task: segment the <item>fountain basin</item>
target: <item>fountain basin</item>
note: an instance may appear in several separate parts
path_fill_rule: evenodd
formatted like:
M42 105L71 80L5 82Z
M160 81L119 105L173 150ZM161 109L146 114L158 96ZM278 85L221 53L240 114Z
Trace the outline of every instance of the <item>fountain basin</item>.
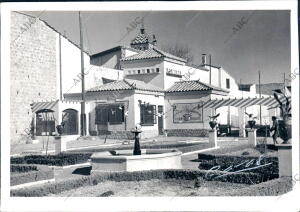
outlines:
M116 155L112 155L111 153L107 152L103 152L95 153L91 156L92 168L92 172L108 172L115 171L113 172L126 171L130 172L135 171L151 170L162 169L181 169L182 167L181 162L181 158L182 152L175 150L150 149L149 149L141 149L141 155L133 155L131 150L122 150L116 151Z

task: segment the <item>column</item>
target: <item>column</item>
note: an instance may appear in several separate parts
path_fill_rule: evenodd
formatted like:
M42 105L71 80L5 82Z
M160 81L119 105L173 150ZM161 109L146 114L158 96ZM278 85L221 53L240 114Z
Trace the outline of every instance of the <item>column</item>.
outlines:
M278 148L279 158L278 156L279 164L279 177L283 177L287 176L291 177L292 175L292 145L290 144L277 144L276 147Z
M238 112L239 128L239 136L242 137L246 137L245 126L245 108L238 108Z

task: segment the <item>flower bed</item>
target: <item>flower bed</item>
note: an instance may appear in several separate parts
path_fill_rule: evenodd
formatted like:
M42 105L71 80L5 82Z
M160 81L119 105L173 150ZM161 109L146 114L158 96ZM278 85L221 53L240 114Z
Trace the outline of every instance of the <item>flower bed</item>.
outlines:
M36 166L20 165L12 165L11 169L12 171L10 176L11 186L12 186L33 182L35 182L43 180L53 179L54 177L54 171L46 166L42 166L40 165Z
M32 155L21 157L12 157L11 160L11 164L40 164L52 166L59 166L72 165L87 162L87 161L93 153L60 153L62 154L54 155Z
M259 183L268 180L268 176L264 176L267 178L261 178L261 175L254 173L233 173L233 174L218 178L208 178L207 176L215 175L219 175L226 174L225 172L217 171L213 171L201 170L197 171L187 170L153 170L149 171L127 172L104 173L91 175L80 178L53 183L48 184L41 186L36 186L29 188L24 188L12 191L11 192L11 196L19 196L34 197L45 196L51 194L58 194L64 191L75 189L84 186L98 185L97 184L108 180L120 182L121 181L142 181L154 179L196 180L200 178L204 180L218 181L232 183L241 183L246 184Z

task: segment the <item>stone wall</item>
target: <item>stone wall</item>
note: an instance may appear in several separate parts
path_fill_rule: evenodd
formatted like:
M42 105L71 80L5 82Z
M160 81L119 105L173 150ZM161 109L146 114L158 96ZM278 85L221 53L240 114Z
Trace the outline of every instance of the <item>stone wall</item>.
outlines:
M56 73L56 32L45 25L42 21L16 12L11 12L11 56L10 83L11 83L10 90L11 101L10 104L11 109L10 114L11 119L10 122L10 129L11 142L23 142L27 131L29 130L32 118L31 106L30 105L33 101L37 101L53 99L57 99L56 90L56 82L57 78Z

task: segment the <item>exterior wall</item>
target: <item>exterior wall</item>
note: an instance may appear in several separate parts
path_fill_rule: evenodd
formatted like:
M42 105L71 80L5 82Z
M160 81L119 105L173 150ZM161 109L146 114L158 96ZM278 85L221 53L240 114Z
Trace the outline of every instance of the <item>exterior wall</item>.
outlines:
M129 50L130 49L124 49L124 57L127 57L137 54L137 52Z
M164 106L164 111L165 109L164 101L164 97L161 93L159 96L157 92L156 95L150 94L145 93L147 92L136 91L134 95L134 109L135 107L134 114L135 112L134 117L135 125L140 123L140 114L139 99L140 101L148 103L152 105L156 105L156 112L157 110L157 106L160 105ZM156 136L159 134L158 129L158 118L156 115L156 124L155 124L151 126L146 126L142 125L142 130L141 137L144 138L148 138Z
M164 79L163 60L161 59L155 59L151 60L147 60L129 61L123 61L122 63L122 67L124 71L124 78L132 79L137 80L143 81L161 88L164 88ZM155 73L157 72L151 73L146 73L147 69L152 69L150 68L154 68L155 71L157 67L158 69L159 67L160 73ZM137 73L137 69L141 71L141 74L132 74L130 76L128 73L129 70L132 73L133 70ZM143 73L143 69L145 73Z
M164 89L167 89L171 87L174 83L184 79L181 77L176 76L172 76L168 74L167 73L169 69L170 71L170 69L175 71L179 71L181 75L184 75L186 72L186 66L185 66L181 64L174 63L167 61L165 61L163 62L164 66Z
M57 89L56 84L57 80L56 71L56 33L42 22L31 17L14 12L11 12L11 54L10 87L11 103L10 101L11 113L10 127L11 143L21 142L22 135L26 134L25 130L30 128L31 121L33 116L30 104L36 101L55 99L57 98Z
M212 114L212 113L211 109L203 109L203 122L195 123L174 123L173 120L173 109L172 105L176 103L198 103L202 101L205 102L209 100L210 98L210 94L203 94L197 93L193 95L190 95L186 93L182 93L173 95L167 94L165 102L165 107L167 119L166 117L165 121L165 125L167 130L178 129L210 129L208 122L209 122L209 117L207 116Z
M111 52L104 55L99 56L95 55L96 56L91 57L91 65L107 67L107 68L116 69L121 69L120 66L120 60L122 56L122 50L120 49L121 50Z

